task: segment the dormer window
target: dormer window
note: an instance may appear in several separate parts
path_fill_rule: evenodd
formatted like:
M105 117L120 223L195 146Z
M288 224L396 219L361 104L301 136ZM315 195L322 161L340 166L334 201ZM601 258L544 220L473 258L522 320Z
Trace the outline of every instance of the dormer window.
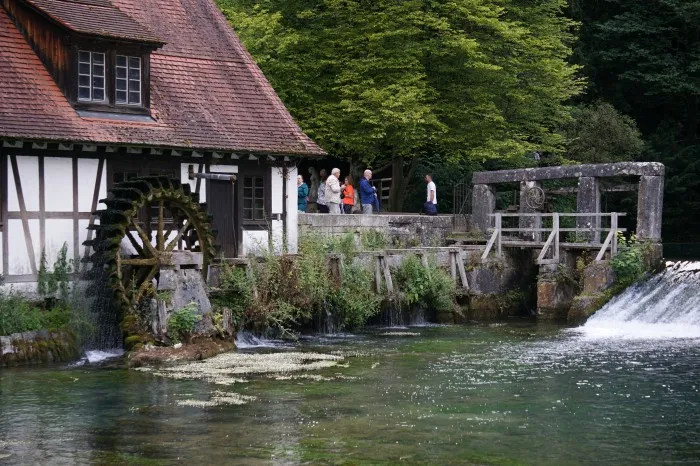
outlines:
M106 102L105 79L105 54L97 52L85 51L80 50L79 54L78 79L78 97L80 101L93 102Z
M117 104L126 105L141 105L142 100L141 95L141 57L136 57L121 55L116 55L116 61L115 86L116 92L115 99Z

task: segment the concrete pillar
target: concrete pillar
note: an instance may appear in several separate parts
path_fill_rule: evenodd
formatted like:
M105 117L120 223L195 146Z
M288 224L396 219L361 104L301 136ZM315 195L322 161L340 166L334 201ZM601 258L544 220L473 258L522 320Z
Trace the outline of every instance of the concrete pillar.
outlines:
M491 220L490 215L494 213L496 204L496 194L494 186L483 184L478 184L473 186L472 195L472 220L474 228L486 233L491 226Z
M660 241L661 237L663 202L664 176L641 176L639 184L638 197L637 226L636 234L639 239L656 242Z
M543 209L536 209L529 206L527 200L527 196L530 189L542 187L542 183L537 181L522 181L520 184L519 211L521 213L530 213L541 212ZM519 217L519 228L541 228L542 222L541 217L528 217ZM521 237L529 241L540 241L542 235L538 232L521 232Z
M578 185L577 206L577 212L582 213L601 213L601 198L599 184L599 180L594 177L580 177ZM577 217L577 228L583 229L594 228L600 228L600 217ZM577 233L578 239L600 242L601 238L601 231L593 231L586 233Z

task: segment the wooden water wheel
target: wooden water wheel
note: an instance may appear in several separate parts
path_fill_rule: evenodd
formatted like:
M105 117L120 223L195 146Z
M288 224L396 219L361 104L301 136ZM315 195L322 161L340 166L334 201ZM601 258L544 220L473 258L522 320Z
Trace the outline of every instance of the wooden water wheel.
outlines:
M94 213L100 223L91 227L95 232L95 238L85 242L93 251L86 261L91 262L114 292L115 297L122 310L133 309L154 291L154 281L158 281L160 269L182 263L183 258L201 255L201 270L206 279L207 268L216 253L210 219L198 201L198 195L190 192L190 186L165 177L147 177L121 183L111 189L107 198L100 201L106 205L106 209Z

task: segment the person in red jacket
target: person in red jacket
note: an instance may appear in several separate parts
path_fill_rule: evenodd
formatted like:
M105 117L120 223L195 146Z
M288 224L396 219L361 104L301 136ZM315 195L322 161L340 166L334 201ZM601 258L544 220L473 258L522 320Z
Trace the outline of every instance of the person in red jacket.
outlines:
M342 201L343 205L343 213L347 214L351 214L353 209L355 196L354 189L352 184L353 180L351 176L347 176L345 179L345 187L343 191L343 197Z

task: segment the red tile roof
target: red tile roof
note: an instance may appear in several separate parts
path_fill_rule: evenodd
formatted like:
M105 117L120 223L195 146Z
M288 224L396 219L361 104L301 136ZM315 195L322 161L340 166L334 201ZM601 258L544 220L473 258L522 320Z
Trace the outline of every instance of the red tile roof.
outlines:
M0 6L0 88L0 136L11 138L81 143L141 145L155 147L300 155L324 155L324 151L302 132L251 57L244 48L212 0L111 0L111 4L165 41L166 45L151 54L151 111L154 122L138 122L82 117L73 109L35 53ZM106 3L110 0L80 0L91 4Z
M131 18L107 0L23 0L41 11L55 22L75 32L82 34L143 42L162 44L163 40L151 33L148 29Z

